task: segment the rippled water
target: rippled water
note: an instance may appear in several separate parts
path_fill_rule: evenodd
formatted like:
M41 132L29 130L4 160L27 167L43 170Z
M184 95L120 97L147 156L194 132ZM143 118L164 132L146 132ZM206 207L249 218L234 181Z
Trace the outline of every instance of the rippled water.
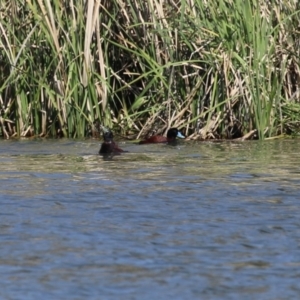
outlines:
M0 299L209 299L300 299L300 241L299 196L300 178L299 155L300 140L232 143L186 142L178 146L121 144L130 152L107 161L98 156L99 142L91 140L86 141L60 140L9 141L1 140L0 145Z

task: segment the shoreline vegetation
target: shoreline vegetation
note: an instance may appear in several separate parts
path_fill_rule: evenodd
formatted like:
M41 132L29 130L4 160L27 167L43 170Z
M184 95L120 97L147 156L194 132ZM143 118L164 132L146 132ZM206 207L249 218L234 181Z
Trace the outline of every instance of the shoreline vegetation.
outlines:
M189 139L232 139L255 138L262 139L285 135L297 136L300 128L300 2L296 0L267 1L257 0L183 0L179 1L127 0L78 0L2 0L0 7L0 137L66 137L70 138L99 137L98 124L109 127L116 133L131 139L139 139L153 133L161 134L171 127L178 127Z

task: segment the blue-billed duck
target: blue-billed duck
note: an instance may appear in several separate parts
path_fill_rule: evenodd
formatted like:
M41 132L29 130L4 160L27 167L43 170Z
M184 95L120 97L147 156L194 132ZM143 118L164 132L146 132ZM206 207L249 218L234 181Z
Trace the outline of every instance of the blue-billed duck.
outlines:
M185 136L176 128L170 128L167 133L167 137L165 137L161 135L156 135L152 136L145 140L139 142L139 144L159 143L171 143L175 141L176 139L176 137L181 138L185 138Z
M102 155L119 155L123 152L128 152L123 150L114 142L113 138L113 134L111 130L103 126L101 126L101 128L103 132L103 138L104 140L99 151L99 154Z

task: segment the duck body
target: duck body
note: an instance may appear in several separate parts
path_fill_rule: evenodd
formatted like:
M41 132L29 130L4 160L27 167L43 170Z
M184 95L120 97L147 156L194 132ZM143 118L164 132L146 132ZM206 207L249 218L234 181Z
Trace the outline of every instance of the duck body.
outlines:
M105 128L103 135L104 140L99 151L99 154L102 155L119 155L123 152L127 152L119 148L119 147L116 142L114 142L113 138L113 134L110 130Z
M156 135L152 136L145 140L139 142L139 144L143 144L160 143L171 143L175 141L176 139L176 137L181 138L185 138L185 136L176 128L170 128L167 133L167 137L160 135Z

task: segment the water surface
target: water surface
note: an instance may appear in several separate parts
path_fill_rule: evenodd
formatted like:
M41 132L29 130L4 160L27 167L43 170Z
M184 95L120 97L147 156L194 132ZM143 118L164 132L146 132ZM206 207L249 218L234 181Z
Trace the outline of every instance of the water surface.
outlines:
M121 143L122 148L131 152L108 161L97 155L100 142L93 140L0 140L0 280L1 284L0 298L7 299L211 299L300 299L300 245L299 192L300 180L299 155L300 140L258 142L184 142L175 147L163 145L137 145L129 143Z

